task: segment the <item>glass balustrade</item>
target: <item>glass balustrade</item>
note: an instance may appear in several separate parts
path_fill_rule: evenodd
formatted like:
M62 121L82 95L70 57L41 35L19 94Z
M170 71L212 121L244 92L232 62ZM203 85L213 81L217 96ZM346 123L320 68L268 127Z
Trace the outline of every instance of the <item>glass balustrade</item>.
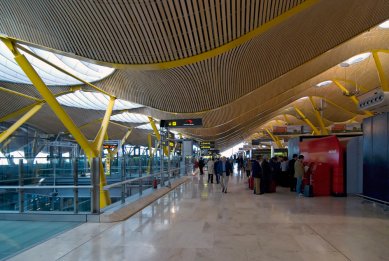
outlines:
M72 152L73 148L69 147L68 151L48 154L43 157L38 156L33 158L21 157L0 157L0 212L9 212L30 213L45 212L90 213L92 209L92 194L93 186L91 169L85 156L71 156L78 154ZM184 161L179 157L162 158L157 157L124 155L119 157L113 157L108 161L103 157L103 169L107 182L109 194L113 204L119 204L140 196L153 193L156 184L158 188L169 186L172 181L186 174L191 167L189 160Z

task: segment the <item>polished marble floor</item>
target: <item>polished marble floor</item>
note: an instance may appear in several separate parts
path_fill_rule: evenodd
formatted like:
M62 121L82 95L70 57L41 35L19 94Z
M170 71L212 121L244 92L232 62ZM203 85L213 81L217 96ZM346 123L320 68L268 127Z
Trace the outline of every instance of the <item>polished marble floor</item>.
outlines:
M206 178L194 177L192 181L179 187L124 222L105 224L87 223L73 229L25 252L13 258L12 260L166 260L219 260L223 261L258 260L335 260L389 260L389 211L385 212L383 208L354 197L342 198L323 197L309 198L301 198L281 187L275 194L255 195L249 190L245 179L236 175L230 179L229 193L223 194L217 184L206 184Z

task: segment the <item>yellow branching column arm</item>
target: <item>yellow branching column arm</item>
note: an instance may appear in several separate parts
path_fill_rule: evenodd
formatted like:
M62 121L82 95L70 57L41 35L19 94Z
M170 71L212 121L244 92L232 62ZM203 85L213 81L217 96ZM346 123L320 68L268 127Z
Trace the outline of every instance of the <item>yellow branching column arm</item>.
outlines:
M110 99L106 112L102 121L101 126L98 133L97 134L93 143L94 147L95 150L99 152L100 155L101 150L105 135L106 135L109 122L112 112L115 102L116 98L112 97L110 97Z
M385 72L384 70L377 51L373 51L372 53L375 63L378 74L380 81L382 90L386 92L389 91L389 87L388 80L385 74Z
M149 121L151 126L153 130L155 135L156 135L158 141L162 147L165 155L168 156L168 151L166 147L164 146L162 146L161 141L161 137L159 132L157 128L153 118L149 116L148 117Z
M1 143L5 140L23 124L42 108L43 104L44 103L39 103L41 104L36 105L29 111L24 115L17 121L5 131L0 134L0 143Z
M76 126L72 120L61 106L54 96L47 87L43 81L29 62L24 55L20 54L18 50L14 46L12 42L8 39L1 39L11 51L13 53L15 60L24 72L50 107L56 115L73 136L85 152L91 157L96 154L93 150L89 142L82 133Z
M104 139L108 139L108 135L107 131L110 119L115 102L115 98L114 97L110 97L110 99L106 112L102 121L101 126L94 140L93 144L94 150L98 152L98 156L100 156ZM100 207L102 208L111 203L111 202L108 191L103 189L103 187L108 184L107 183L106 179L103 165L101 159L100 162ZM112 156L110 154L106 156L108 157Z
M7 115L1 118L0 117L0 122L3 122L16 117L30 110L36 105L37 105L40 103L45 103L47 102L43 100L39 100L39 101L27 106L22 108ZM60 93L55 95L55 97L57 97L63 95L67 93L70 93L74 91L65 91L67 92Z
M153 151L152 142L152 137L150 133L149 133L147 137L148 139L148 145L150 159L153 155Z
M304 114L301 110L294 106L295 111L299 114L306 123L311 127L314 132L314 134L319 135L320 133L320 132L312 123Z
M129 128L124 136L121 141L121 144L124 145L124 144L128 138L131 134L133 129L131 128Z
M43 81L33 67L25 57L16 49L14 44L11 40L4 38L0 38L11 51L13 53L15 60L35 87L46 102L58 118L63 124L71 134L84 151L90 160L95 157L99 157L99 152L94 145L97 145L98 143L94 144L90 143L61 106L54 95L51 92ZM108 191L102 190L102 176L105 181L104 169L100 158L100 207L104 207L110 204L110 199Z
M290 124L290 123L288 119L286 114L283 114L283 116L285 120L285 121L289 126Z
M328 131L325 126L323 119L314 102L312 97L310 95L309 99L313 108L315 116L318 121L320 125L321 133L323 135L328 135Z
M147 139L148 137L148 143L149 155L148 168L147 173L151 174L151 167L153 156L152 138L152 136L149 132Z
M25 98L39 102L42 102L42 100L38 98L30 96L31 95L27 95L19 92L4 88L5 87L0 87L0 91L6 92L12 94Z
M355 95L351 95L350 97L350 92L337 80L332 80L338 88L352 100L356 106L359 106L359 101ZM364 111L365 114L369 116L370 116L374 115L372 113L368 111Z
M29 105L27 106L22 108L7 115L1 118L0 117L0 122L8 121L9 120L15 118L20 115L29 111L37 105L40 103L35 103L31 105Z
M359 105L359 101L354 95L350 96L350 92L348 91L346 87L345 87L337 80L333 80L334 84L345 94L358 106Z
M276 144L278 148L283 148L283 146L281 142L278 138L279 137L277 137L271 133L269 129L266 129L267 132L272 139Z

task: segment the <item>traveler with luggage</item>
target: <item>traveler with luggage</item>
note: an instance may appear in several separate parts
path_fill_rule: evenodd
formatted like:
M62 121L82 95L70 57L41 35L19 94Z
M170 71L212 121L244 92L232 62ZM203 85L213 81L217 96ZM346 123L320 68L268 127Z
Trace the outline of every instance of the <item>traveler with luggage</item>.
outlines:
M296 184L296 194L299 196L303 196L301 188L302 186L302 179L304 175L305 171L303 163L304 157L303 155L299 155L298 158L299 159L295 162L294 169L294 177L297 179Z

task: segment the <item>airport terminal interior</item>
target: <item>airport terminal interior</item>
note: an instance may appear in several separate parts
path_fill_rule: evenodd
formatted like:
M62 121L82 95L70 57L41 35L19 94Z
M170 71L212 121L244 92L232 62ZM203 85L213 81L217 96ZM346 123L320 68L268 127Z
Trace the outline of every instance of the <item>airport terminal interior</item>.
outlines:
M0 5L0 260L320 260L389 260L389 0L131 0L77 0L61 1L39 0L1 0Z

